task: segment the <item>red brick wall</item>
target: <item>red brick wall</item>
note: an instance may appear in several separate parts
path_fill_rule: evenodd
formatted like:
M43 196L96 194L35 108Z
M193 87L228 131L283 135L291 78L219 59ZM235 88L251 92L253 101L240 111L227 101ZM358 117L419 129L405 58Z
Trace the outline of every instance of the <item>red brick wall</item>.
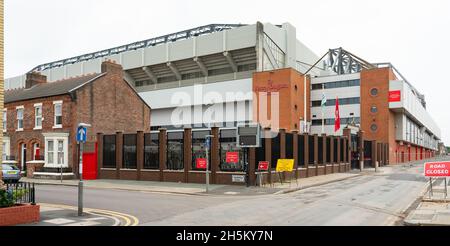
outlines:
M0 208L0 226L8 226L24 224L35 223L40 221L40 205L22 205L18 206L6 208Z
M254 73L253 78L253 90L259 98L258 93L263 92L260 88L268 88L271 82L273 87L284 86L278 90L274 90L279 92L279 102L280 104L278 109L272 109L272 112L278 110L280 119L279 126L282 129L286 129L288 132L294 130L299 130L299 122L301 117L303 117L303 107L304 103L303 98L304 87L303 89L304 79L303 75L290 68L282 69L264 72ZM258 113L259 111L259 102L258 98L255 98L253 107L254 118L265 127L270 123L263 121ZM270 93L268 93L267 108L270 109L271 101ZM310 102L310 90L307 90L307 102ZM309 105L307 105L307 114L309 120L310 110ZM307 88L311 87L309 78L307 81ZM271 119L271 113L269 109L268 118Z
M123 71L120 65L108 62L105 62L102 66L102 72L107 72L106 75L98 79L93 83L84 87L77 91L76 111L76 115L74 124L76 125L80 122L90 123L92 127L88 129L89 141L95 141L96 135L99 132L106 134L113 134L119 131L126 133L135 133L138 131L142 131L146 132L150 131L150 109L123 79Z

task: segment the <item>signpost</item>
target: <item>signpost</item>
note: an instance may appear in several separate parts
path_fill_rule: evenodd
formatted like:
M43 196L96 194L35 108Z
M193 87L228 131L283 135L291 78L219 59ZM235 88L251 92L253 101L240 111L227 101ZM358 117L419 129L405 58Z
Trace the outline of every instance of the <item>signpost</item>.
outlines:
M80 123L77 129L76 139L79 146L80 153L79 160L79 172L80 178L78 188L78 216L82 216L83 214L83 185L84 187L83 180L83 175L82 177L83 171L83 158L82 160L83 154L83 144L86 143L87 137L87 127L90 127L90 124Z
M277 173L279 173L280 182L282 185L282 180L281 173L286 172L292 172L294 167L295 160L293 159L279 159L277 163L276 170ZM297 183L297 180L296 181Z
M445 198L447 198L447 177L450 177L450 162L446 161L448 162L428 162L424 164L424 176L429 178L430 184L430 198L432 197L433 193L432 178L444 178L445 186Z
M260 161L258 164L258 169L259 183L261 187L262 185L262 172L267 171L268 171L269 167L269 162L265 161Z
M247 187L251 186L250 185L250 178L248 158L248 149L254 147L252 148L256 148L260 147L261 143L261 126L256 123L248 123L244 124L239 124L237 127L237 137L236 135L237 143L237 147L243 148L244 152L244 161L246 176L245 175Z

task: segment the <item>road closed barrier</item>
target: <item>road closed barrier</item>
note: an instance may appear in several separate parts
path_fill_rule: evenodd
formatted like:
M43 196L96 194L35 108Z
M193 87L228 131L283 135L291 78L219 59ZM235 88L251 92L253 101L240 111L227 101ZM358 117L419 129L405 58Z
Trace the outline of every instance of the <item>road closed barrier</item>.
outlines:
M450 177L450 162L429 162L424 164L424 173L425 177L432 177L430 178L437 177L435 178L442 177Z

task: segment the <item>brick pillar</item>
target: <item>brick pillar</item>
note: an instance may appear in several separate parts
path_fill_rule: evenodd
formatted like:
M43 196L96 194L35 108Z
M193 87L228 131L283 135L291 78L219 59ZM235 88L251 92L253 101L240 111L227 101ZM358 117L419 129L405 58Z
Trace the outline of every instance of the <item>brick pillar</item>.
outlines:
M279 129L280 139L280 159L285 159L286 157L286 130L284 129ZM283 181L286 180L286 175L284 171L281 175Z
M167 157L167 129L160 129L159 132L159 150L160 150L159 154L159 158L160 176L160 181L163 182L164 180L164 170L166 169Z
M324 167L324 173L326 176L327 172L327 163L326 154L327 148L326 150L327 144L327 138L326 134L322 134L321 136L322 140L322 153L318 153L322 155L322 163Z
M306 171L306 177L309 177L309 135L306 133L304 133L304 160Z
M314 165L316 169L315 174L317 176L319 176L319 166L318 162L319 154L318 148L319 150L318 136L319 135L315 134L313 135L314 139L314 142L313 140L314 146Z
M218 127L212 127L211 130L213 137L211 141L211 183L214 184L216 183L216 173L219 168L220 162L220 156L219 129Z
M335 137L337 138L337 158L336 162L339 164L341 164L342 160L341 157L342 159L341 154L341 137L337 136L339 137Z
M101 170L103 167L103 133L97 133L97 169L98 177L101 177Z
M293 137L293 150L294 164L295 178L298 179L298 166L299 162L298 149L298 132L299 131L296 130L292 131Z
M185 183L189 183L189 173L192 169L192 143L192 129L188 128L184 129L184 137L183 135L184 142L183 147L184 145L184 157L183 159L184 163L184 167Z
M364 167L364 131L361 131L361 129L358 133L359 144L358 148L359 154L359 159L360 171L363 171Z
M256 183L256 173L255 175L256 169L256 148L249 148L249 153L248 151L249 157L248 155L249 161L249 173L250 185L255 185Z
M137 154L136 161L137 159L137 180L141 180L141 170L143 169L144 163L144 132L142 131L138 131L137 134L136 152Z
M121 132L117 132L116 135L116 179L120 179L120 170L122 169L123 165L123 133Z
M334 173L334 166L335 162L334 155L334 136L329 136L330 140L330 163L332 166L332 173Z
M343 150L343 161L345 164L344 171L346 172L348 171L347 167L348 169L348 140L347 136L344 136L343 139L344 139L342 148L343 148L344 152Z
M351 140L352 142L351 133L351 129L347 128L346 127L343 131L344 136L346 137L345 146L346 163L348 163L349 167L351 164L351 160L352 156L351 151ZM347 171L349 171L348 168ZM349 168L351 168L350 166Z
M286 157L286 131L285 129L281 129L279 130L280 138L280 159L285 159Z
M272 160L271 155L272 157L271 148L272 144L271 132L271 128L264 128L264 132L263 133L265 137L263 140L264 142L265 140L265 160L269 162L268 175L268 181L271 185L272 183L272 177L271 173L272 169Z

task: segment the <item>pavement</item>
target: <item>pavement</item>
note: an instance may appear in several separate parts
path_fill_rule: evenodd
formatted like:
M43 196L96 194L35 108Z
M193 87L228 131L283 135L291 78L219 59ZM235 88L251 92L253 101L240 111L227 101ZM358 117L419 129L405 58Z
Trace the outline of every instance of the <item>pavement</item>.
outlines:
M434 179L433 182L433 191L432 193L428 181L426 188L423 193L416 205L405 219L403 224L410 226L450 226L450 198L446 194L445 187L445 183L443 179ZM447 184L448 187L448 181Z
M208 194L206 193L205 184L181 183L162 182L142 181L116 180L84 180L84 188L121 190L173 194L196 195L228 195L237 196L235 195L247 196L277 194L282 194L296 191L312 187L340 181L362 175L359 173L336 173L333 174L318 176L281 183L275 183L271 185L266 185L261 187L253 186L248 187L236 185L210 185ZM46 185L69 186L74 187L78 186L78 180L48 180L38 179L22 178L21 181L34 183L40 185Z
M78 216L78 207L56 204L39 203L40 207L40 222L31 224L21 225L22 226L136 226L140 221L134 216L113 211L85 208L82 216Z

